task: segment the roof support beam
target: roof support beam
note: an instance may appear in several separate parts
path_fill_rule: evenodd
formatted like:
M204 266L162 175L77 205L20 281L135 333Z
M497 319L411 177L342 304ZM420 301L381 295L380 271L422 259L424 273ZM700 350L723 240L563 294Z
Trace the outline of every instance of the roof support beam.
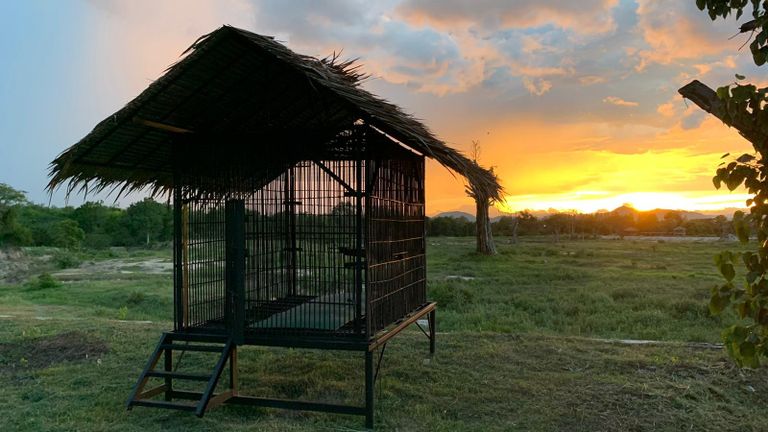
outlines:
M356 194L358 192L353 188L334 172L324 164L318 160L313 160L313 162L332 178L335 180L350 193Z
M149 120L141 118L137 116L133 118L134 123L140 124L149 127L169 132L182 134L186 134L193 133L192 130L163 123Z

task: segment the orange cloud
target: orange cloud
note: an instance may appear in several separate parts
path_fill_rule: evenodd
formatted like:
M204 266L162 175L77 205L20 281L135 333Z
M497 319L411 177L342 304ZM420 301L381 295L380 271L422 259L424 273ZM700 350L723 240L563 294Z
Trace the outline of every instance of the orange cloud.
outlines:
M605 78L600 76L594 75L587 75L585 76L579 77L579 81L582 85L589 86L605 82Z
M627 101L619 97L611 96L609 96L605 98L604 97L603 102L606 103L619 106L634 107L638 106L640 104L639 103L632 101Z
M523 76L522 81L524 86L530 93L535 95L540 96L548 92L552 87L551 81L546 80L539 78L534 79L526 76Z
M700 59L706 56L717 55L729 50L734 51L738 48L722 30L723 25L719 23L713 23L703 12L697 11L693 2L662 2L654 0L638 0L638 28L650 49L641 50L637 53L639 60L636 69L641 72L651 63L669 64L681 60ZM736 29L735 24L731 24L734 33Z
M586 0L567 2L552 0L521 0L512 2L503 0L477 0L473 1L457 0L406 0L397 9L400 16L418 25L429 25L444 29L465 26L476 26L484 31L499 28L530 28L551 24L584 34L604 33L615 29L616 25L610 12L612 8L618 4L618 0Z

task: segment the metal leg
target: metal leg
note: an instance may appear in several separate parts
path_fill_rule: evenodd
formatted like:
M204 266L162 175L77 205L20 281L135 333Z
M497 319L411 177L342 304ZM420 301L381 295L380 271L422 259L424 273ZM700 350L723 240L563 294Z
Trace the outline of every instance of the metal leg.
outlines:
M429 330L430 348L430 354L435 354L435 346L436 324L436 311L434 308L428 315Z
M164 349L164 368L165 372L172 372L173 366L172 349ZM165 393L164 393L166 401L171 401L172 399L171 395L173 390L172 385L172 378L168 377L165 377Z
M238 381L237 358L237 346L234 346L230 355L229 372L229 387L232 392L232 396L237 396L238 392Z
M366 401L366 428L372 429L374 424L374 376L373 353L370 351L366 351L365 356L365 379Z

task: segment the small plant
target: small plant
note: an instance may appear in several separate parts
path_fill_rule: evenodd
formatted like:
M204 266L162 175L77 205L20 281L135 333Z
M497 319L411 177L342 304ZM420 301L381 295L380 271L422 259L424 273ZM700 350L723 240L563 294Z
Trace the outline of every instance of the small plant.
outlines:
M127 318L128 312L128 307L126 306L122 306L118 311L118 319L120 320L124 320Z

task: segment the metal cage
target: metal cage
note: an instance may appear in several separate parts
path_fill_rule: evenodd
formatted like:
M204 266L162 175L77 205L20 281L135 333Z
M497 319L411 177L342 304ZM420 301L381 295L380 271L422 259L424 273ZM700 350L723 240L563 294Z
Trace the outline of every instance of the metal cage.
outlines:
M318 345L356 341L367 343L381 331L426 303L426 277L424 229L424 157L390 143L387 151L346 151L331 158L303 160L273 171L266 178L235 174L227 176L184 176L174 191L175 223L175 322L177 331L202 331L228 334L238 343L273 343L288 345L300 341L315 341Z

